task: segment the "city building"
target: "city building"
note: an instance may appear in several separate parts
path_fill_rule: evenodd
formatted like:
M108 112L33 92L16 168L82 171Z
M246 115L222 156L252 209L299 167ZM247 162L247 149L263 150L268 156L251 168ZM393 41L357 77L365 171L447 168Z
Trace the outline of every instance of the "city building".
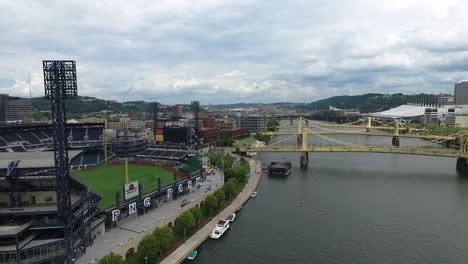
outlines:
M455 97L453 96L438 96L438 103L437 101L438 106L453 105L455 104Z
M211 144L215 141L219 134L220 130L217 128L202 128L200 131L200 135L203 139L203 142L206 144Z
M31 100L18 97L12 97L7 94L0 94L0 122L4 121L9 122L27 122L29 123L33 121L33 112Z
M242 128L252 133L261 132L265 130L266 125L267 121L265 116L257 115L250 115L246 116L242 115L240 121L240 128Z
M468 81L463 80L455 84L454 90L455 104L458 105L468 105Z
M183 112L183 109L181 105L174 105L172 108L172 112L173 116L181 116Z
M447 108L447 114L443 116L445 117L445 122L446 126L451 127L468 127L468 107L458 106L452 106L454 107Z
M203 127L206 128L214 128L215 126L215 119L211 117L206 117L202 119L203 123Z

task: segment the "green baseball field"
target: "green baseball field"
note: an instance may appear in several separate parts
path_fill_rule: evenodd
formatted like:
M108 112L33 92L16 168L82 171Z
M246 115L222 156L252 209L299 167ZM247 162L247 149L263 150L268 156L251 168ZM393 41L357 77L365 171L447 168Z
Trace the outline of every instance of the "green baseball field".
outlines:
M120 199L123 200L123 195L122 190L125 183L125 167L122 163L121 165L103 166L105 165L82 171L72 172L72 176L86 185L92 190L102 196L102 200L97 204L104 209L109 208L115 204L116 191L120 191L121 193ZM143 194L157 189L158 177L161 177L161 185L164 186L174 182L174 174L162 168L157 167L143 166L133 164L129 164L128 167L129 182L137 180L139 183L143 185Z

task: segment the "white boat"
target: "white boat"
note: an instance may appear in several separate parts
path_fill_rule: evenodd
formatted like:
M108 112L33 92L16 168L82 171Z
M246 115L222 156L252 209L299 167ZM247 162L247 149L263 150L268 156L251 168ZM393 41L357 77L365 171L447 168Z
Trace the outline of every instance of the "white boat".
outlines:
M234 213L232 214L230 214L227 219L229 222L233 222L236 216L236 214Z
M251 197L254 198L257 196L257 192L256 191L251 193Z
M229 226L229 221L225 220L219 220L218 223L210 235L210 238L215 239L219 239L228 229L230 225Z

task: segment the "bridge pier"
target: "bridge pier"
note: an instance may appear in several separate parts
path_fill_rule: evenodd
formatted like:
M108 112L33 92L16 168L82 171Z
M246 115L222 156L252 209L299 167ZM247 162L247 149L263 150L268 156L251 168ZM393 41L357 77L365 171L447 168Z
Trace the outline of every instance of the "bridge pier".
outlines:
M300 159L300 163L301 167L307 167L308 165L309 160L308 153L309 152L302 152L301 155Z
M393 138L392 136L392 146L397 147L401 146L400 145L400 141L398 136L394 136Z
M302 136L303 135L299 134L297 136L297 144L302 144Z
M456 167L457 171L468 171L468 166L466 158L458 158L457 160Z

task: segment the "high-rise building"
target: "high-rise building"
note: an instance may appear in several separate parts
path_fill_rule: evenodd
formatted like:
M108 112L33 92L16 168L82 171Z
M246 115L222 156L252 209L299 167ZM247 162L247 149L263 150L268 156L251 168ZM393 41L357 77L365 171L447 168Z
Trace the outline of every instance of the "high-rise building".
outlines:
M0 117L0 121L4 118L6 122L10 121L33 122L33 112L31 100L18 97L11 97L7 94L0 94Z
M468 103L468 81L463 80L455 84L454 90L455 102L456 105L467 105Z
M265 131L264 130L266 126L266 117L262 115L251 115L247 116L241 116L240 125L240 127L252 133Z

